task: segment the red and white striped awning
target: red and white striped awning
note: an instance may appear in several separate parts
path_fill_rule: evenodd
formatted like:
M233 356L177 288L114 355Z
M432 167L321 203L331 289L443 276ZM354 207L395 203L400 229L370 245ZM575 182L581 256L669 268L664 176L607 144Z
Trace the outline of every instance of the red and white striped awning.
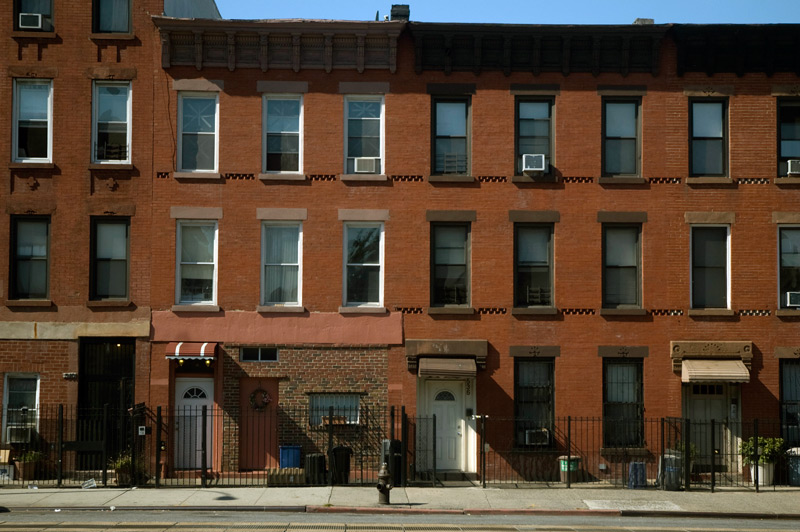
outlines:
M217 343L205 342L207 343L179 342L172 342L167 344L166 351L166 359L191 359L214 360L215 358Z

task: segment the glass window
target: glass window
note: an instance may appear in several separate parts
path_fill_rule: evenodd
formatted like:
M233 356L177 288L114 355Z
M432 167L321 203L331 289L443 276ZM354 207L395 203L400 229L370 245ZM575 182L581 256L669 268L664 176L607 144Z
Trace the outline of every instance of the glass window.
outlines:
M791 159L800 160L800 101L780 101L778 110L779 118L779 152L778 156L779 172L780 177L788 175L788 166L787 161Z
M98 33L131 33L130 17L131 13L130 4L130 0L93 0L93 32Z
M552 226L544 225L515 224L515 307L546 306L552 306Z
M367 305L378 306L382 305L383 278L382 272L383 254L383 224L346 223L345 228L345 266L346 272L344 281L345 285L345 305Z
M302 170L302 96L264 96L264 116L263 120L265 133L264 146L264 167L266 172L292 172L296 173Z
M469 243L470 225L466 223L457 224L432 224L432 305L436 306L453 305L469 305L469 258L470 254Z
M604 263L603 274L603 308L641 307L640 294L640 284L641 276L639 271L640 257L640 226L604 225L603 230L603 259Z
M300 223L293 222L289 223L265 222L262 227L262 261L263 265L262 290L262 305L290 305L299 306L301 301L301 286L302 272L301 267L302 227Z
M3 410L4 433L3 438L4 443L29 443L31 439L31 429L36 427L38 420L39 376L35 374L6 374L5 381L5 398Z
M782 359L780 362L781 378L781 388L780 392L781 404L782 435L785 440L787 447L795 447L800 446L800 360L796 359Z
M12 230L12 236L11 278L10 287L11 299L47 299L49 295L49 241L50 219L45 217L13 217L11 226Z
M368 173L381 174L383 157L383 97L365 97L349 97L345 99L346 113L346 144L345 148L346 164L345 172L349 174L356 173Z
M728 266L729 262L729 228L725 226L692 227L692 308L728 308L729 282Z
M727 158L726 105L725 101L702 100L704 101L692 101L690 105L691 159L691 176L725 176L727 172Z
M553 100L535 100L517 99L517 139L516 174L521 174L523 169L522 158L524 154L543 154L545 158L545 173L549 173L552 149L552 122L551 117Z
M644 445L643 391L642 374L643 364L641 360L623 359L604 359L603 388L603 447L640 447Z
M53 24L53 9L52 0L14 0L14 31L39 31L50 32L54 31Z
M554 412L553 400L554 396L554 364L553 359L538 359L516 358L515 363L515 393L514 397L515 411L515 428L517 445L549 445L552 441L551 437L553 428Z
M178 221L178 269L176 302L183 304L216 304L217 252L217 223L205 221Z
M200 94L188 94L182 93L179 97L179 145L178 150L179 170L186 171L203 171L216 172L217 166L218 95Z
M609 176L620 175L627 175L632 176L639 175L639 114L640 100L604 100L603 115L604 144L603 153L603 175Z
M129 267L129 219L97 218L93 220L92 233L92 268L91 272L92 284L91 300L113 299L128 299Z
M242 347L240 350L240 360L247 362L273 362L278 361L278 349L275 347Z
M131 110L130 83L95 82L94 105L93 142L94 146L93 157L94 162L102 162L125 163L130 162L130 137L131 127L130 114Z
M779 228L779 235L780 259L780 308L786 308L790 306L788 296L789 292L800 292L800 227L793 227L791 228ZM792 304L791 308L799 308L800 304ZM800 293L798 296L793 296L800 298Z
M13 153L15 162L51 162L52 138L52 82L48 80L15 80L14 103L14 142Z
M433 155L434 165L433 174L469 174L469 99L461 98L460 99L434 100L433 110L434 132L434 140Z
M309 423L314 426L331 423L336 424L357 424L359 420L360 396L356 394L309 394Z

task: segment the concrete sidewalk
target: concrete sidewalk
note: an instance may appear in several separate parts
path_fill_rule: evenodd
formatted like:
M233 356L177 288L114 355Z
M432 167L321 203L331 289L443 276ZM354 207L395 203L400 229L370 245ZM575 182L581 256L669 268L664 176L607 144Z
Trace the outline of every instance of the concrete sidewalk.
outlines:
M429 488L394 488L391 493L391 506L379 505L377 489L371 487L334 486L328 487L230 488L226 487L139 489L64 489L46 488L34 489L0 488L0 506L11 511L68 509L83 510L169 510L252 511L381 513L392 512L418 513L490 514L503 513L534 514L657 515L724 516L731 517L800 519L800 492L796 489L772 489L758 493L753 491L683 492L586 488L510 489L467 487Z

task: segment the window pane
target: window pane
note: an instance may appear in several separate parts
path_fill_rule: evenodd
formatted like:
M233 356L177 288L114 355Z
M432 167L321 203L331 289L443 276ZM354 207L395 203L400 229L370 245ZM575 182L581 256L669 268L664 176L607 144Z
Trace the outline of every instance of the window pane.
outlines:
M784 360L782 366L782 379L781 383L782 387L781 391L782 397L784 401L800 401L800 361L790 361Z
M193 132L207 132L211 133L215 132L215 124L216 102L216 98L182 98L182 130L184 133Z
M213 301L213 277L214 265L181 265L181 301L187 302L206 301Z
M19 260L17 263L16 274L15 297L22 299L43 299L47 297L47 260Z
M630 102L626 103L607 103L605 108L606 112L606 136L611 137L636 137L636 104Z
M351 265L347 267L347 291L346 298L348 303L379 303L380 266L355 266Z
M368 263L379 263L380 227L347 227L348 263L357 263L361 264Z
M124 33L129 31L129 0L95 0L98 4L98 19L97 24L99 32L120 32Z
M610 267L605 270L603 303L607 306L628 305L638 305L638 272L636 268L630 268Z
M636 147L636 139L607 139L605 142L605 172L613 174L634 174L637 172Z
M267 101L267 128L269 132L288 132L299 133L300 100L275 100L271 99Z
M547 264L549 261L549 249L550 235L551 231L549 227L533 227L519 226L517 229L517 259L520 264Z
M127 112L128 90L127 86L98 86L97 91L98 100L97 107L97 120L106 122L110 121L127 122Z
M606 239L605 260L607 266L636 266L638 263L638 251L639 229L634 227L606 227L605 232Z
M466 110L466 102L436 102L436 136L458 136L465 137L467 129Z
M610 402L629 403L637 402L636 386L637 384L637 369L636 365L630 364L608 364L606 368L606 401Z
M348 117L357 119L366 118L380 118L381 104L379 101L350 101L348 107Z
M549 135L550 125L549 120L539 120L535 121L531 120L520 120L520 136L538 136L545 137Z
M723 173L723 142L720 140L694 140L692 144L692 173L702 175L714 175Z
M181 262L188 262L192 263L197 262L214 262L214 249L215 227L212 225L183 225L181 235Z
M17 94L19 99L18 116L20 120L48 120L48 102L50 90L50 83L17 83Z
M436 139L435 145L436 149L436 162L435 171L443 173L466 173L467 165L467 146L466 139Z
M550 106L549 102L519 102L519 119L549 119Z
M291 265L265 265L265 303L298 303L298 278L299 266Z
M97 262L96 267L96 278L95 295L99 298L121 298L127 296L127 262L116 260L102 260Z
M52 0L19 0L20 10L21 13L37 13L45 15L50 15L50 5Z
M453 226L439 226L435 228L435 262L438 264L466 264L467 238L467 232L465 227Z
M96 228L97 234L97 242L96 255L98 259L127 259L127 225L120 223L98 223Z
M332 406L334 417L344 418L347 423L357 423L359 419L359 408L360 396L352 394L313 394L309 396L310 410L310 417L309 422L313 425L318 425L323 423L323 418L327 418L330 414L330 409Z
M721 227L714 227L704 228L694 227L692 233L692 243L693 265L701 267L725 267L727 260L727 228Z
M800 157L800 141L781 140L780 144L781 148L781 157L789 158L796 157Z
M8 403L7 405L9 409L19 409L23 407L30 409L36 409L36 392L38 379L34 377L13 377L9 376L7 379L8 391Z
M712 102L708 103L692 103L692 137L698 137L723 138L723 104L720 102Z
M208 134L184 134L182 146L182 169L191 170L213 170L215 166L215 136Z
M800 291L800 228L794 229L781 229L780 234L780 305L784 308L788 307L786 292L793 291L791 292Z
M299 226L268 225L264 227L266 244L265 257L266 263L271 264L290 263L294 264L298 263Z
M17 258L46 258L47 254L48 234L48 224L43 221L31 221L19 220L16 222L17 234Z

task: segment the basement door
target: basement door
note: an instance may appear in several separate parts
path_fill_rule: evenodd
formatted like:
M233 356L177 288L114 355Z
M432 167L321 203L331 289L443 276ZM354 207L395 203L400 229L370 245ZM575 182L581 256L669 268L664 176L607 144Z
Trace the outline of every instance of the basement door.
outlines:
M692 383L684 385L684 414L691 422L691 433L690 438L697 450L697 456L694 461L694 468L697 473L710 471L712 453L714 453L716 469L723 472L737 470L740 424L739 405L739 385L727 383ZM713 443L712 436L711 420L714 420Z
M207 468L212 461L212 432L213 418L211 414L213 406L213 392L214 386L212 378L175 378L175 403L176 407L175 428L176 433L175 446L176 469L200 469L202 462L202 427L203 423L202 410L203 405L207 407L206 431L207 451Z
M427 395L431 413L436 416L436 448L436 466L438 470L463 470L463 464L465 422L464 415L464 381L449 381L432 379L427 381Z

